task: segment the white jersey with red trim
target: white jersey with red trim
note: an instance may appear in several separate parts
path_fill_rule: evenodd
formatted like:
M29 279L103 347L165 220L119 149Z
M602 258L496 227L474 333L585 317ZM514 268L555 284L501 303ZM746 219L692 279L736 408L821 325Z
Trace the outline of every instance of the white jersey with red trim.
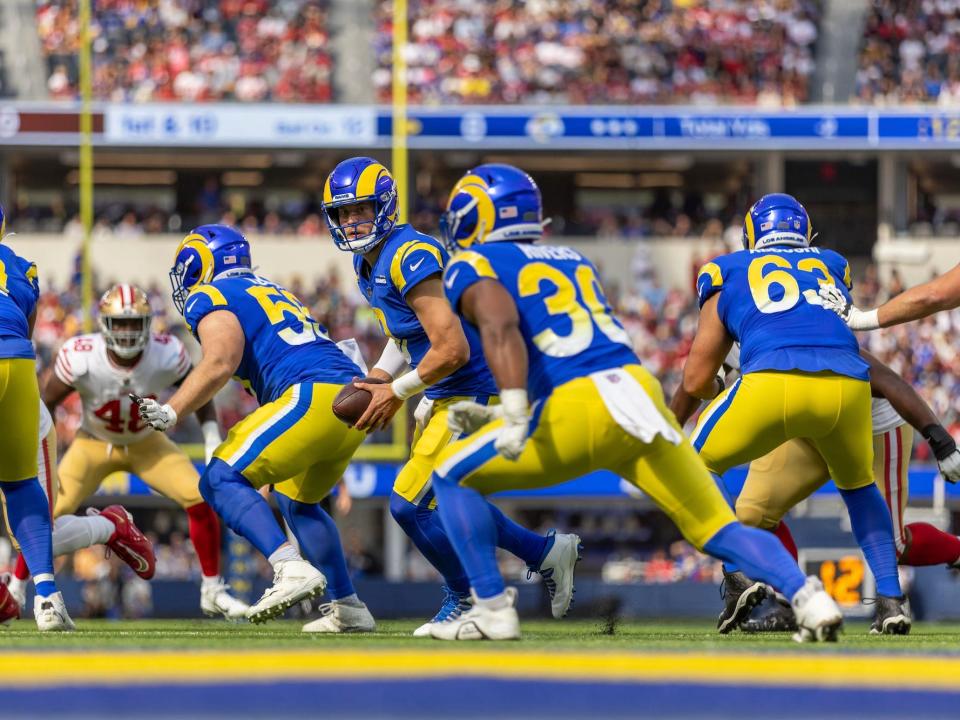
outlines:
M143 438L154 431L140 420L138 406L129 397L130 392L145 397L153 397L183 379L191 368L191 361L182 342L173 336L153 334L138 361L131 367L123 367L116 364L108 356L105 342L101 333L76 336L66 341L58 354L54 367L55 374L63 382L79 391L82 402L82 416L81 429L97 438L115 445L127 445Z

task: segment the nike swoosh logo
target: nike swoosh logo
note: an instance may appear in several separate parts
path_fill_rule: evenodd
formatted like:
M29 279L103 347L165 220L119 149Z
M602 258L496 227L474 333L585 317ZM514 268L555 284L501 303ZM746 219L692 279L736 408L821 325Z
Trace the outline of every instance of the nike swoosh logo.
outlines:
M149 568L149 564L146 559L127 545L123 543L117 543L117 545L125 550L130 556L136 560L138 565L137 572L146 572Z
M452 288L461 269L458 268L451 273L449 277L445 281L444 285L448 288Z
M410 265L409 268L411 272L415 272L425 260L425 256L415 263Z
M196 299L188 305L185 309L185 313L189 313L199 300L199 299L200 298Z

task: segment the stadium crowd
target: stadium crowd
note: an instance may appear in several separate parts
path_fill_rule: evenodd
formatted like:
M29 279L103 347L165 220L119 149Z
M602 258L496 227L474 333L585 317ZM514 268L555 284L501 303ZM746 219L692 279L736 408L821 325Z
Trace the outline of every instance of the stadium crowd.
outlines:
M896 105L905 103L934 102L949 108L960 104L960 1L948 0L872 0L864 28L857 74L857 98L864 103Z
M328 102L332 100L331 63L327 22L327 3L323 0L172 0L165 2L144 2L140 0L97 0L93 23L93 88L96 99L125 102L234 100L239 101ZM76 99L78 91L78 64L79 28L77 0L37 0L36 22L47 67L49 95L58 99Z
M463 0L421 0L411 4L410 41L407 53L411 102L427 104L460 103L543 103L724 102L790 105L806 100L822 11L820 0L558 0L496 0L480 4ZM379 66L374 78L379 100L389 102L392 43L392 2L377 3L375 51Z

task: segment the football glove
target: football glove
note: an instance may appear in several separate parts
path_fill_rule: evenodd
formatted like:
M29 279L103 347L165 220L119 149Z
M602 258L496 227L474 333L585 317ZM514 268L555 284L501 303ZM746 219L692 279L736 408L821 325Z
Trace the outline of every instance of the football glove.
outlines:
M138 404L140 417L147 424L159 431L164 431L176 425L178 419L176 413L168 403L162 405L152 398L143 398L131 393L129 398Z
M449 431L462 435L469 435L475 432L484 425L502 416L502 406L492 406L482 405L473 401L460 401L449 405L447 423Z
M422 432L425 428L433 414L434 401L424 396L417 405L413 414L417 430Z
M956 484L960 478L960 452L955 441L942 425L932 424L922 429L922 433L929 444L937 460L941 474L946 481Z
M508 460L514 461L518 459L524 450L529 431L529 407L526 389L513 388L501 391L501 406L503 414L504 423L494 443L494 447L501 456Z
M855 307L838 287L832 284L825 284L819 288L819 295L821 306L834 312L844 321L851 330L872 330L879 327L877 310L862 311Z

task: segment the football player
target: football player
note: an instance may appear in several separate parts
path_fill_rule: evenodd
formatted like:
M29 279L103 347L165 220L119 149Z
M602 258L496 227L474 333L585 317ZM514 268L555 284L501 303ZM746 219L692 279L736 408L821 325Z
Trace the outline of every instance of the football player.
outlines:
M37 269L34 264L18 256L8 246L0 245L0 420L4 428L0 435L0 489L5 501L8 526L16 540L35 581L34 615L40 631L73 631L74 626L54 579L50 512L47 499L38 480L38 439L40 394L35 372L35 354L31 339L39 293ZM2 241L6 226L4 213L0 207L0 241Z
M304 627L305 632L374 631L376 623L352 586L335 523L319 504L343 474L365 434L340 422L332 412L332 402L344 384L360 374L360 369L328 336L293 293L253 273L249 242L235 229L221 225L203 225L190 232L178 246L170 275L174 304L201 345L203 357L166 405L151 398L140 398L141 417L158 431L173 427L179 419L208 403L233 375L259 400L261 407L231 428L225 441L217 447L200 480L200 491L233 531L247 538L270 562L275 572L273 584L246 613L252 623L268 621L299 601L329 592L333 601L321 607L322 616ZM283 516L310 562L289 541L259 489L272 484Z
M914 427L921 429L937 458L942 475L951 482L960 481L960 454L956 443L916 391L898 375L862 349L861 354L870 365L874 458L873 471L875 481L889 509L893 522L898 561L900 565L923 566L944 563L955 567L960 560L960 539L925 522L903 523L909 492L908 472ZM748 485L773 488L768 495L750 498L736 504L737 513L742 522L773 531L796 558L796 545L788 527L781 519L791 506L790 493L823 485L829 478L829 469L810 441L796 438L749 464ZM793 616L779 609L745 621L741 627L748 631L792 630ZM679 406L678 419L683 425L697 405L684 407L682 386L673 399ZM724 363L725 368L739 372L739 348L734 346ZM735 577L732 582L745 590L752 585L745 577Z
M155 557L151 543L137 527L128 511L120 505L112 505L100 511L89 509L87 516L63 515L53 520L52 535L54 558L97 544L104 544L142 577L149 579L155 571ZM38 479L47 499L51 517L59 486L57 467L57 433L52 417L46 405L39 402L40 420L38 462ZM30 572L21 553L17 559L8 587L19 609L26 603L26 586ZM0 600L0 614L4 606Z
M665 404L659 384L640 364L624 329L610 310L593 264L571 248L533 245L543 235L540 191L528 175L509 165L487 164L470 170L453 188L442 222L443 237L451 250L459 250L446 268L443 286L453 308L480 333L486 359L500 391L501 405L493 408L465 400L449 410L453 427L476 432L448 446L439 457L434 479L440 514L471 582L475 606L455 621L431 625L432 637L449 640L518 638L520 634L514 591L505 587L495 561L496 526L483 495L508 489L550 486L602 468L612 471L639 487L667 513L692 544L720 558L748 565L791 598L805 639L834 640L843 618L816 578L806 578L780 543L769 534L740 524Z
M742 250L707 263L698 274L697 288L701 309L699 326L682 374L685 393L712 401L701 415L691 440L710 471L719 477L729 468L759 458L791 439L804 438L823 460L849 511L853 532L876 579L878 596L875 625L885 633L907 634L911 623L899 584L891 518L873 477L873 444L870 417L871 394L868 363L860 356L855 337L841 321L821 307L818 288L839 278L850 288L849 264L836 252L810 247L813 229L804 207L790 195L774 194L762 197L745 215ZM783 477L767 474L750 478L740 495L741 518L760 525L759 508L774 493L794 504L814 491L815 486L787 486ZM760 582L743 589L735 580L726 588L726 607L717 627L722 633L737 626L766 592ZM741 377L726 390L717 373L735 340L741 344ZM736 571L728 564L725 572Z
M76 336L63 343L43 390L43 400L52 411L74 391L79 393L83 407L80 430L58 465L59 488L53 510L56 518L74 513L110 473L124 471L135 474L154 490L177 503L187 512L190 536L202 570L201 608L205 615L221 615L229 619L245 618L246 604L230 595L220 573L221 532L217 516L199 493L199 474L186 454L164 435L154 432L142 418L130 394L154 397L167 388L181 384L192 366L184 345L174 336L151 333L152 312L145 292L130 284L118 284L110 288L99 301L99 332ZM203 431L207 455L219 444L220 437L215 408L211 401L195 409ZM120 554L139 563L134 568L141 577L153 576L149 559Z
M342 161L329 176L324 187L323 209L337 248L353 252L358 284L389 340L370 376L387 382L383 384L356 384L372 393L372 400L355 427L370 431L386 426L408 397L424 392L424 398L416 412L418 421L409 459L397 476L390 501L391 514L421 552L444 578L445 601L433 619L415 630L414 636L429 636L429 624L455 619L471 606L470 584L434 509L436 504L430 480L438 454L458 436L447 428L448 407L467 398L485 404L496 402L496 386L484 361L475 328L465 326L453 312L444 295L441 277L449 256L442 243L398 220L397 187L387 168L371 158L359 157ZM489 509L496 521L498 544L526 562L531 571L542 573L551 599L553 616L564 617L573 599L573 570L578 557L579 537L573 534L538 535L518 525L493 506Z

